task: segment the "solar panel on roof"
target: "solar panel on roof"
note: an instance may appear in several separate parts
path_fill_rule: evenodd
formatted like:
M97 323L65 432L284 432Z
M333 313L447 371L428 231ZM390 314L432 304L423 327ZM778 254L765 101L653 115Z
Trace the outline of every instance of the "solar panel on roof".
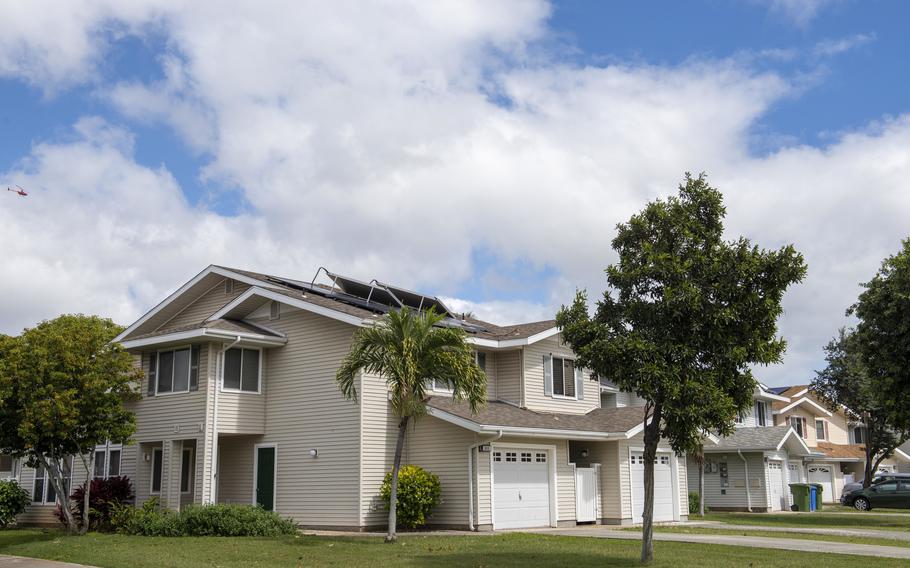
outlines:
M339 287L343 292L366 301L375 302L391 307L401 307L402 303L396 297L383 287L370 283L366 283L352 278L334 274L327 271L325 272Z
M403 304L415 309L428 309L431 307L435 308L436 313L441 314L447 317L454 317L451 311L438 298L428 296L398 287L378 282L377 283L384 287L401 300Z

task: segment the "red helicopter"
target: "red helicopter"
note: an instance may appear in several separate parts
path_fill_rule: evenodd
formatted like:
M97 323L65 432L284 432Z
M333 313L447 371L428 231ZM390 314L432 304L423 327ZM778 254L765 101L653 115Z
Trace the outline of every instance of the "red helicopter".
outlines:
M15 193L23 197L28 196L28 193L20 186L16 185L17 189L13 189L8 187L7 190Z

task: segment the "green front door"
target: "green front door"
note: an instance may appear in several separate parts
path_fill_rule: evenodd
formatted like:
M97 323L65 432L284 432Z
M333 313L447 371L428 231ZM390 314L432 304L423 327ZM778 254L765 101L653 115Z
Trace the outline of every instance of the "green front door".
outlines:
M256 474L256 503L266 510L270 511L274 510L276 451L275 447L257 447Z

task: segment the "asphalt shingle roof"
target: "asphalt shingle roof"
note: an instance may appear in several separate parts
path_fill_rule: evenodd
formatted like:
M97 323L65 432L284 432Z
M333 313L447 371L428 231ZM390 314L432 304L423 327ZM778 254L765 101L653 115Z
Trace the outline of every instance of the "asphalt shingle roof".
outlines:
M643 422L646 410L642 407L604 408L595 409L586 414L578 415L559 413L544 413L521 408L504 402L490 401L475 414L472 414L468 404L464 402L456 402L452 398L443 396L432 396L428 402L428 406L480 425L494 426L582 431L600 433L625 433Z
M715 446L705 446L705 450L711 451L718 450L764 450L777 449L791 428L788 424L770 427L749 427L737 428L733 435L725 438L721 438Z
M154 331L150 333L130 337L130 340L141 339L204 328L221 331L236 332L253 333L261 335L279 337L279 335L259 327L248 324L238 320L218 319L207 322L201 322L175 327L171 327Z

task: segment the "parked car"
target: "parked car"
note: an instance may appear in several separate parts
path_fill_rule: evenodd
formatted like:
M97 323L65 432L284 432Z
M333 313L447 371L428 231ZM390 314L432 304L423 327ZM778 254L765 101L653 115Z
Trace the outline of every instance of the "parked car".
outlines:
M863 479L858 480L858 481L845 484L842 491L841 500L841 504L849 506L849 505L846 501L849 494L861 490L863 487ZM874 476L871 485L873 485L883 481L894 479L902 479L910 481L910 474L904 473L879 473Z
M845 495L842 499L842 503L847 506L851 506L858 510L865 511L880 507L891 508L910 508L910 480L905 477L900 479L887 479L874 484L867 488Z

